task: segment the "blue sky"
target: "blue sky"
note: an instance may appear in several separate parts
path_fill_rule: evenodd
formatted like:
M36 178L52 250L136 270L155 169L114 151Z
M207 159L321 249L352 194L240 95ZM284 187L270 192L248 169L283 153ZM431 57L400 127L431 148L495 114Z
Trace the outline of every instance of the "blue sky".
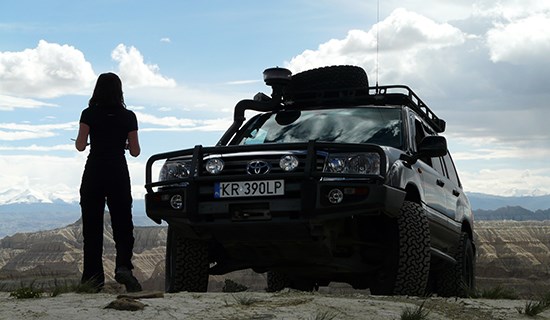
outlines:
M423 0L401 1L381 0L378 24L376 2L355 0L285 1L109 1L22 0L0 3L0 186L0 203L8 202L22 192L29 192L42 199L78 200L78 190L86 153L77 153L70 139L75 137L80 113L87 103L98 75L110 71L118 73L123 81L126 103L138 115L142 155L130 161L134 197L143 197L144 169L148 156L159 152L214 144L231 121L233 106L241 99L250 98L259 91L271 93L262 80L262 71L267 67L284 66L295 72L328 65L349 64L362 66L368 72L372 85L378 79L380 84L406 84L413 88L448 125L446 136L466 191L505 195L550 193L550 170L546 162L550 154L550 131L547 124L550 113L550 4L546 1L481 0L447 1ZM375 68L377 32L379 41L378 73Z

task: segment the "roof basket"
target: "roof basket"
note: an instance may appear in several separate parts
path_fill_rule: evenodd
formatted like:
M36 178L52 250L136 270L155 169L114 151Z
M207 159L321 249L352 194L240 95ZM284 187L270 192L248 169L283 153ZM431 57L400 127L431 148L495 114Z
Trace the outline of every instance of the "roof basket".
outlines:
M403 85L387 85L385 86L370 87L369 90L376 100L382 100L387 101L392 96L399 97L397 96L406 97L406 104L418 113L426 121L431 125L437 133L441 133L445 131L446 127L446 122L435 115L435 113L422 101L414 91L407 86Z

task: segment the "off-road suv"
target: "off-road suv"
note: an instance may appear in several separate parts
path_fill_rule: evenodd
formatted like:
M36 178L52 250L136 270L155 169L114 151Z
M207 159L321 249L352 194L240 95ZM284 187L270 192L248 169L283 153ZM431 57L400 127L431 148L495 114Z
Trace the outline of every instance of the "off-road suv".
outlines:
M264 70L264 81L273 88L271 96L260 93L251 100L241 100L235 107L233 123L214 147L196 146L190 149L154 155L149 159L146 169L146 210L149 217L159 223L163 220L168 223L166 262L166 291L207 291L209 275L250 268L259 273L267 273L267 290L276 291L286 287L311 291L332 281L349 283L355 288L369 288L372 294L422 295L433 292L443 296L464 295L474 287L475 248L473 238L473 219L469 202L463 191L454 165L448 152L445 138L437 134L444 132L445 123L407 86L369 86L365 70L354 66L332 66L305 71L294 75L282 67ZM153 168L160 169L159 180L152 180ZM245 110L251 110L255 115L245 123ZM153 164L164 159L162 168Z

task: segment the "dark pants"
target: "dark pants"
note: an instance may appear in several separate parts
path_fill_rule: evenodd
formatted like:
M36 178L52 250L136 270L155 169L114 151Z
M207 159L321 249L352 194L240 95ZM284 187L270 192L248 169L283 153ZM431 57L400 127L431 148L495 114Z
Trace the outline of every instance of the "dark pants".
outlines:
M110 213L116 252L116 268L123 267L134 269L131 260L134 243L132 213L132 201L129 174L125 158L121 158L105 160L88 159L83 176L80 190L82 218L82 230L84 241L83 245L84 261L82 282L93 281L100 285L104 284L104 274L102 257L103 251L104 216L105 204L107 204Z

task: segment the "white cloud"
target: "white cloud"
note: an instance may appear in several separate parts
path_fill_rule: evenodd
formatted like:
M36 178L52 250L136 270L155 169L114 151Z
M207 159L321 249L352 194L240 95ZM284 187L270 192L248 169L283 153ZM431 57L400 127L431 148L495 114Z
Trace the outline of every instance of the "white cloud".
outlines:
M4 155L0 156L0 167L11 169L0 171L0 185L7 186L15 186L19 189L39 190L50 193L49 197L59 198L68 201L74 201L78 199L78 188L82 175L85 159L84 154L76 153L74 157L61 157L42 155ZM71 189L72 193L66 194Z
M550 12L543 14L538 14L505 23L499 23L492 29L487 32L487 43L489 47L491 60L494 62L509 62L522 65L527 64L532 64L533 59L542 62L550 63L550 57L548 53L550 52Z
M546 170L510 169L480 169L482 170L467 172L461 172L460 176L465 189L469 192L476 192L499 195L509 196L525 194L529 192L536 191L541 194L550 194L550 171Z
M128 47L123 44L119 44L113 51L111 54L112 59L119 63L118 70L119 75L123 81L123 85L131 88L144 87L175 87L176 83L175 80L165 77L159 73L159 66L151 64L145 64L143 55L133 46Z
M0 141L12 141L32 139L52 137L58 135L57 131L76 130L78 123L76 122L70 122L66 123L41 125L28 124L6 123L0 123Z
M56 107L56 104L48 103L32 99L14 97L0 94L0 111L12 111L16 109L32 109L44 107Z
M160 39L160 42L166 43L170 43L171 41L171 39L167 37L164 37Z
M225 84L230 85L239 85L252 84L259 83L262 81L260 80L238 80L234 81L230 81L225 83Z
M0 155L0 168L9 168L9 170L0 170L0 185L5 186L13 186L19 190L38 190L51 199L58 198L68 202L79 200L79 188L84 167L86 160L87 152L83 152L79 153L75 151L74 156L69 157L65 157L45 155ZM132 159L128 159L128 165L132 182L132 194L135 199L143 198L144 192L144 173L145 163Z
M141 127L140 131L146 132L161 131L170 131L174 132L185 131L222 131L226 130L232 119L208 119L204 120L194 119L184 119L171 116L163 117L157 117L157 116L140 112L135 112ZM154 125L152 127L146 125Z
M18 52L0 52L0 81L2 85L2 94L24 97L49 98L72 94L82 94L88 91L96 77L91 65L85 58L83 53L71 46L58 44L40 40L36 48L28 49Z
M377 31L379 39L379 52L380 62L383 66L380 71L380 78L386 75L386 81L391 82L408 74L415 74L423 71L428 63L434 60L426 57L438 54L438 50L449 47L458 46L465 42L468 36L457 28L445 23L439 23L413 12L402 9L396 9L385 19L367 31L359 30L350 30L344 40L332 39L320 45L317 50L306 50L301 54L294 57L286 64L294 73L321 66L346 64L362 66L368 71L374 71L377 57L376 51Z
M75 151L75 145L73 144L69 144L49 146L44 146L33 144L29 146L4 146L0 145L0 151L20 151L43 152L66 151Z

